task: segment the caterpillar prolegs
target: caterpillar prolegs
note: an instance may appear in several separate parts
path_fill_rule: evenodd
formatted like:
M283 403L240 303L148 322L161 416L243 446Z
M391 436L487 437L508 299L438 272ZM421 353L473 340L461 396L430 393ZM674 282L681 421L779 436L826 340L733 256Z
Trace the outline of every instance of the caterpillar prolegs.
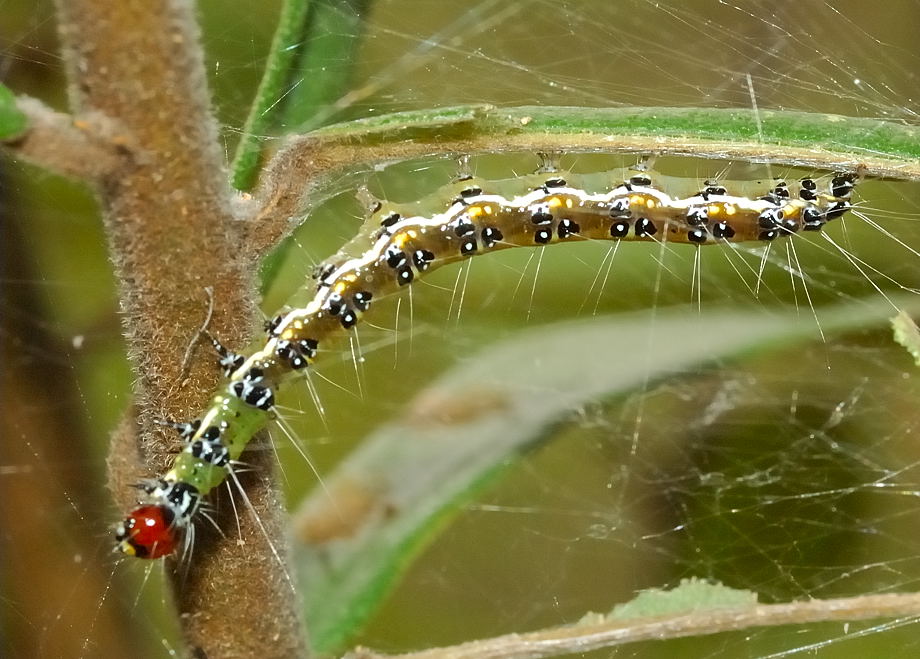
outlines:
M451 186L446 209L433 215L423 212L430 199L403 205L375 203L362 230L329 261L316 269L316 293L308 304L277 316L266 325L267 338L248 356L236 355L217 345L226 379L198 420L186 423L168 423L178 430L185 444L169 471L160 478L143 483L144 501L117 527L115 548L128 555L153 559L174 553L200 508L202 497L225 480L253 435L268 421L275 404L275 392L286 376L308 367L316 358L321 346L336 334L353 329L375 300L401 289L440 266L493 251L515 247L533 247L580 240L663 241L701 246L727 242L772 241L803 231L816 231L851 208L850 195L859 178L854 174L837 174L826 180L773 181L749 197L738 194L752 185L742 181L708 181L683 197L675 191L690 180L662 176L649 171L621 170L605 174L597 186L587 182L590 177L554 172L500 181L480 181L464 175ZM508 187L528 190L518 195L503 192Z

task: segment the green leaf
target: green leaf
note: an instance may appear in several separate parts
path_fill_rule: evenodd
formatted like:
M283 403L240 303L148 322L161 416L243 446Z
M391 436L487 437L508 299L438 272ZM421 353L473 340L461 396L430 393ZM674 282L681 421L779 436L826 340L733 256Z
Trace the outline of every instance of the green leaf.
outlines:
M407 417L382 425L324 481L324 485L303 504L297 519L298 537L313 539L299 549L295 564L304 585L306 616L315 650L325 653L337 653L366 622L412 562L458 509L491 483L520 454L537 444L565 414L591 401L621 394L654 379L774 344L815 337L815 325L795 312L710 310L694 319L693 336L719 338L687 351L685 342L669 340L687 332L687 313L658 311L568 322L522 331L485 349L438 379L407 408L417 410L422 400L471 401L460 416L446 423ZM885 300L859 301L819 310L824 334L886 322L892 308ZM649 348L615 351L616 359L598 359L598 346L635 345L639 335ZM323 538L312 532L325 520L344 520L350 525ZM534 393L552 391L552 397Z
M901 179L920 179L920 128L895 122L807 112L712 108L632 107L617 108L539 107L495 108L486 104L403 112L328 126L308 134L322 143L370 146L404 141L410 139L435 145L451 140L467 142L452 148L467 152L542 149L606 151L627 151L746 160L754 162L783 162L795 165L853 169L865 162L870 173Z
M20 111L17 105L16 98L12 91L0 83L0 140L7 140L20 136L26 129L28 124L28 120L25 114Z
M364 18L373 0L315 0L309 19L308 33L295 68L297 74L304 82L293 87L284 101L283 122L287 131L309 131L324 124L339 111L334 103L346 93L354 65L358 60L357 51L360 46L363 34Z
M634 599L626 603L617 605L607 617L615 619L627 619L680 614L707 610L729 608L747 608L755 606L758 602L758 597L755 592L730 588L720 583L696 578L682 579L678 586L670 590L654 588L640 592Z
M521 107L500 112L513 124L528 121L524 129L529 131L564 132L596 131L600 125L606 126L611 134L662 137L694 136L709 140L724 140L805 146L849 153L872 152L900 158L920 158L920 128L890 121L848 117L840 115L779 110L726 109L712 108L566 108L560 113L555 108Z
M333 124L311 132L310 135L327 141L344 142L357 142L371 144L412 138L447 139L453 135L470 135L480 131L491 132L495 129L487 121L491 113L496 111L496 107L486 104L468 105L398 112Z
M280 123L305 129L317 126L333 114L327 111L332 101L339 97L346 88L357 49L360 43L362 15L366 12L371 0L348 0L344 3L334 0L285 0L282 6L276 31L267 57L266 66L243 130L231 168L231 179L236 189L249 190L254 186L260 169L263 137Z
M895 341L906 349L913 358L916 364L920 367L920 329L907 311L901 310L898 315L891 319Z
M260 166L261 150L261 138L271 124L273 110L282 94L288 79L292 63L296 60L298 46L303 43L304 29L310 6L309 0L285 0L282 6L278 25L272 41L265 69L248 116L231 167L231 181L238 190L250 190L254 184Z

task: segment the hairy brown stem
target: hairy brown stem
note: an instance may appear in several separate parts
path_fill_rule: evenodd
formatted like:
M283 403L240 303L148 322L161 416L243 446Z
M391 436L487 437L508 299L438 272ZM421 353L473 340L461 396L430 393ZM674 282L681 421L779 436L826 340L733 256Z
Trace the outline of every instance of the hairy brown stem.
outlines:
M348 655L346 659L383 659L387 657L402 659L535 659L581 653L641 641L658 640L710 634L759 627L820 622L842 622L888 618L906 617L915 622L920 615L920 593L870 595L847 598L758 605L740 608L713 609L677 615L629 620L603 618L599 621L590 619L574 625L520 634L513 634L451 646L397 655L384 655L361 647Z
M7 142L3 145L18 158L27 161L65 176L96 182L112 175L117 171L131 166L132 147L129 137L114 120L99 114L90 113L78 119L56 111L36 99L21 96L17 101L17 107L28 119L28 128L25 134Z
M71 103L75 114L115 117L133 154L132 166L103 173L98 187L117 275L131 360L137 371L138 443L151 475L165 469L177 444L175 438L162 435L152 422L156 417L184 419L202 408L219 379L209 354L201 350L192 361L188 379L180 384L183 355L207 308L204 287L214 288L212 331L230 345L244 345L254 324L255 298L248 263L238 257L232 198L212 116L198 31L191 4L182 0L58 0L61 39L70 82ZM289 657L305 653L295 594L287 576L284 514L271 478L255 479L247 493L265 529L243 507L240 513L241 535L198 544L190 567L175 565L173 584L184 632L193 653L213 658L238 656ZM138 477L118 472L131 466L131 459L113 459L111 482L122 483ZM135 450L128 441L115 444L114 451ZM230 505L221 505L222 518L232 516Z

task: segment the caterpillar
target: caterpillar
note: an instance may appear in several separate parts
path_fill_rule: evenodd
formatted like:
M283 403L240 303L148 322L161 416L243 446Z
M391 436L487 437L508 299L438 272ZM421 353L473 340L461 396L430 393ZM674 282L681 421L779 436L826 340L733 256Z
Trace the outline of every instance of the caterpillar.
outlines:
M851 208L850 195L860 176L839 172L823 183L809 177L790 183L774 180L760 195L743 196L730 192L748 188L751 182L706 181L702 188L683 197L664 192L688 182L637 169L604 173L600 193L568 183L578 176L544 166L536 175L501 181L480 181L465 173L452 184L446 210L433 214L422 212L429 199L402 206L373 201L363 229L332 258L315 269L316 291L308 305L279 314L266 324L266 339L248 356L232 352L213 339L226 378L200 417L187 423L162 422L176 429L185 444L167 474L140 484L144 500L115 528L115 550L131 556L153 560L174 553L185 539L206 494L224 481L250 440L274 413L276 391L286 377L309 367L316 360L321 345L336 334L354 329L375 300L404 288L438 267L485 253L516 247L531 247L585 240L664 241L698 246L753 241L769 242L804 231L816 231ZM503 196L496 191L524 183L530 190L524 194Z

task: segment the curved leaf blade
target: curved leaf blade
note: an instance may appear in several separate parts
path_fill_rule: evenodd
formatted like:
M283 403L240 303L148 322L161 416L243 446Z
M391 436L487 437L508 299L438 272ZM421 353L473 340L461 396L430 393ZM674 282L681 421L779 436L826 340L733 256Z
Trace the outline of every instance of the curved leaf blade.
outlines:
M814 324L794 313L709 310L705 316L695 316L689 329L687 313L671 311L566 322L524 331L491 346L431 384L408 408L424 407L422 400L473 401L447 424L406 415L381 426L325 480L325 487L306 500L297 517L297 533L302 541L295 563L303 584L312 643L318 652L337 652L363 626L411 563L456 511L491 483L517 456L540 441L563 415L586 402L623 393L652 380L767 346L817 336ZM824 334L885 322L893 312L886 302L860 301L820 310ZM692 350L672 337L685 334L690 329L696 337L711 337ZM598 359L598 346L630 346L631 350L611 349L613 360ZM645 344L637 344L636 337L645 337Z

